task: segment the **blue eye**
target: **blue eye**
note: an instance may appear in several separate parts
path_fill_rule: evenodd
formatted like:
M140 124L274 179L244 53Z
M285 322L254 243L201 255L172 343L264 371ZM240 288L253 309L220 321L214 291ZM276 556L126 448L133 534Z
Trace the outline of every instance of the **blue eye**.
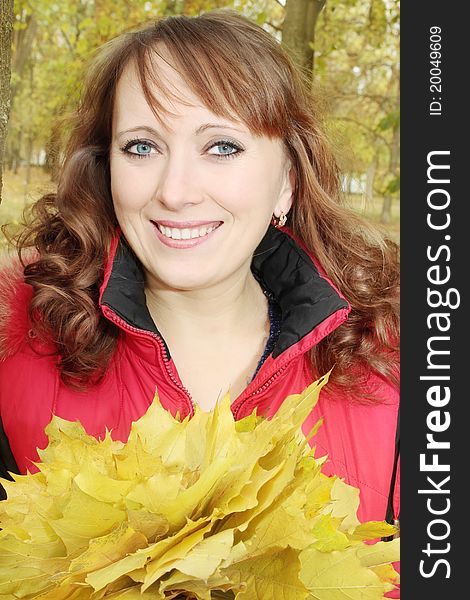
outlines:
M218 145L214 147L218 149L220 154L222 155L226 155L231 154L236 150L232 145L228 144L218 144Z
M155 149L155 147L151 143L137 139L128 141L121 149L125 154L133 158L146 158L150 156Z
M242 147L232 141L224 140L220 140L216 142L208 149L210 154L220 158L231 158L243 151ZM218 152L212 152L215 148Z
M139 144L135 144L136 149L136 153L141 155L150 154L151 150L152 150L151 146L145 143L137 143Z

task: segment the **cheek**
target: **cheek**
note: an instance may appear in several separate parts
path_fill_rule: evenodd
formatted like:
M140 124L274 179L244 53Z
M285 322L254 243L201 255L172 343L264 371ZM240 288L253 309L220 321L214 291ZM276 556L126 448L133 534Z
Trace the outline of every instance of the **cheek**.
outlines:
M271 216L277 201L278 191L278 187L273 180L271 173L259 172L253 173L248 173L240 178L238 193L234 200L234 205L238 210L255 215Z
M149 196L151 196L148 183L142 173L136 173L135 170L123 168L117 164L113 165L111 162L111 192L116 213L132 212L138 210L148 202Z
M257 168L258 164L255 160L251 165L247 160L241 167L228 173L226 172L215 182L215 186L226 199L236 207L246 209L252 209L260 205L261 201L270 196L272 191L272 186L271 182L272 176L262 168Z

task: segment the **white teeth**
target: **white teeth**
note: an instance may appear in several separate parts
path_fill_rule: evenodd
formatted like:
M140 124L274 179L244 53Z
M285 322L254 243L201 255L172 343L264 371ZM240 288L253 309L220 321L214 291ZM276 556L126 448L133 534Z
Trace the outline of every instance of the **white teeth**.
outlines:
M158 224L158 228L162 234L166 237L173 239L191 239L204 236L214 230L217 226L214 225L197 227L198 228L172 228L168 227Z

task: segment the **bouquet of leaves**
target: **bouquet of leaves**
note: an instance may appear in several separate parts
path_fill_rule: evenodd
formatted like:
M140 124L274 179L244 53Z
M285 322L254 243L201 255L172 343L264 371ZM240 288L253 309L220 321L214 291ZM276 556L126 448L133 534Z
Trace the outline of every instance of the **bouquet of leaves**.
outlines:
M127 443L113 441L109 432L101 442L86 434L81 425L54 417L46 430L50 444L40 454L39 472L2 481L8 496L0 505L0 599L37 598L44 600L120 599L133 600L236 598L240 600L380 599L399 579L390 562L398 560L398 540L365 545L364 540L393 535L395 528L383 522L359 523L356 517L359 492L336 477L327 477L320 472L322 460L316 460L301 428L327 378L323 377L300 394L287 397L272 421L254 414L235 423L227 395L210 414L197 409L193 418L180 421L163 409L157 397L141 419L133 423Z

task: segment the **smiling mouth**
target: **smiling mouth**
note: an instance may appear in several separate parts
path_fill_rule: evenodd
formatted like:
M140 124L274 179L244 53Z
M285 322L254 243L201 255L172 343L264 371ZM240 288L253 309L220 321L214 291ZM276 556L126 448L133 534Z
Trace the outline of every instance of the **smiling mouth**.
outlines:
M159 223L153 222L162 235L170 239L177 240L186 240L199 238L207 235L221 225L221 222L191 227L171 227L162 225Z

